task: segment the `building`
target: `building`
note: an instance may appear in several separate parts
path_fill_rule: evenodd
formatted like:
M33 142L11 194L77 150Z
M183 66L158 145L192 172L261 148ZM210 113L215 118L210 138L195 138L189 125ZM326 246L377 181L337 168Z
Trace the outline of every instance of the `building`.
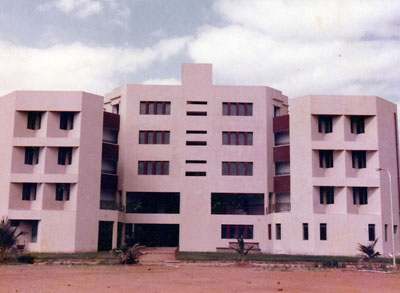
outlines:
M308 96L290 100L290 115L288 115L288 98L277 90L262 86L221 86L212 84L212 68L210 64L183 64L181 85L126 85L116 89L102 97L80 92L15 92L2 98L1 119L2 146L0 184L2 201L0 214L8 216L19 229L29 232L21 242L30 251L62 252L107 250L121 245L126 237L132 237L146 246L179 246L180 251L228 251L237 237L242 236L260 251L268 253L354 255L358 244L379 238L377 249L387 255L391 250L389 182L386 173L375 171L379 166L391 171L394 195L395 231L399 221L399 195L396 105L377 97L369 96ZM400 238L396 232L396 246Z

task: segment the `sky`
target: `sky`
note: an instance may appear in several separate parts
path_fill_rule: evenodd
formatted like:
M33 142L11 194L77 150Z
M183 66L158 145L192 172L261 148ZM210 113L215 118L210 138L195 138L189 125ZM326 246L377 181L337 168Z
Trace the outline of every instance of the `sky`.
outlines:
M214 84L225 85L261 85L276 88L291 98L311 94L376 95L400 104L400 0L129 0L0 0L0 96L15 90L81 90L103 95L124 84L180 84L181 63L213 63Z

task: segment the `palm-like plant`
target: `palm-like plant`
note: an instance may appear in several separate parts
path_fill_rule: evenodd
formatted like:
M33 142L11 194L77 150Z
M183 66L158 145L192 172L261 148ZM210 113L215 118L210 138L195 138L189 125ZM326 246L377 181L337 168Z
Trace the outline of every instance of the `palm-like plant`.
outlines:
M254 246L248 246L246 249L244 241L243 236L239 236L241 237L237 239L238 245L238 247L230 247L233 249L239 254L241 263L244 264L246 260L246 258L251 249L253 249Z
M6 253L15 246L19 237L25 233L23 232L18 232L17 234L17 229L16 227L12 227L10 222L7 217L3 217L0 222L0 249L1 251L0 260L2 260L6 257Z
M380 252L375 251L375 246L378 240L378 238L376 238L371 244L367 245L366 246L359 243L358 245L358 249L362 254L363 260L368 262L370 270L372 267L371 262L372 260L380 255L381 255Z
M127 245L125 244L122 248L118 249L114 249L110 252L112 252L114 256L119 257L121 265L122 264L134 264L138 263L138 259L141 254L142 256L142 254L141 250L145 247L139 245L141 244L137 243L133 245Z

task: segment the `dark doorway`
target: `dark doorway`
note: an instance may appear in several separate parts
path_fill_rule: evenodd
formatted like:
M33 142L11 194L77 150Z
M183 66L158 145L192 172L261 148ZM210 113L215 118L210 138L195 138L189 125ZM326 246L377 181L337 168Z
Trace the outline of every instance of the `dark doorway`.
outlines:
M134 224L134 239L142 245L149 247L175 247L179 245L179 224Z
M99 221L99 225L98 246L98 251L108 251L112 249L112 245L113 227L113 222L105 221Z

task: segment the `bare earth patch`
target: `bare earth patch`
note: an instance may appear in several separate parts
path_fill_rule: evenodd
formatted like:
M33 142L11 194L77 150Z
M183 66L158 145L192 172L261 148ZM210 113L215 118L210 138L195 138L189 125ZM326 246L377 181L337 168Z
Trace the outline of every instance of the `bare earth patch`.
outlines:
M38 265L29 266L25 265L17 265L13 266L0 266L0 292L158 292L162 293L193 292L325 292L400 292L400 275L379 273L338 271L277 271L251 266L208 267L195 265L185 266L148 266L144 265L128 266L86 266Z

